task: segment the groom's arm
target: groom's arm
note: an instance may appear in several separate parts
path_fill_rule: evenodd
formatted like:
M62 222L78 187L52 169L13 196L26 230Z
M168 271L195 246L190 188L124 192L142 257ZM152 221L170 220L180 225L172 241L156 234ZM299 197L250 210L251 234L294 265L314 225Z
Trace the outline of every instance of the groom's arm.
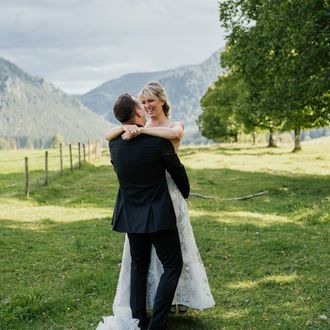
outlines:
M174 148L171 142L167 140L163 140L161 150L161 158L165 168L171 176L176 185L180 191L184 198L188 198L190 190L190 186L186 171L183 164L181 163L179 158L175 152Z

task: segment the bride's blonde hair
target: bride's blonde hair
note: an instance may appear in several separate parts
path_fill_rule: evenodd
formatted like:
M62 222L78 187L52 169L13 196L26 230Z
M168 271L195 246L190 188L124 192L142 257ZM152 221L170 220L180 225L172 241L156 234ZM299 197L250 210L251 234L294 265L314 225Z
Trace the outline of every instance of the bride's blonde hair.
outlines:
M146 83L138 94L138 99L142 96L153 99L155 98L158 99L163 102L162 108L166 117L170 117L170 105L167 94L165 90L158 81L148 81L150 82Z

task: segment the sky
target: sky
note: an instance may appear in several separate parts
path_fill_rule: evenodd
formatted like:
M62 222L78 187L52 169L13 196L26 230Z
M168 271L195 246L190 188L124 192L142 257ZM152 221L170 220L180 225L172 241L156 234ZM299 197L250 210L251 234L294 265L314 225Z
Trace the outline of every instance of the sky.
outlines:
M183 65L201 63L213 53L225 45L224 31L219 25L218 0L45 0L0 0L0 56L12 62L28 73L45 79L70 94L83 94L109 80L117 78L127 73L156 71L170 69Z

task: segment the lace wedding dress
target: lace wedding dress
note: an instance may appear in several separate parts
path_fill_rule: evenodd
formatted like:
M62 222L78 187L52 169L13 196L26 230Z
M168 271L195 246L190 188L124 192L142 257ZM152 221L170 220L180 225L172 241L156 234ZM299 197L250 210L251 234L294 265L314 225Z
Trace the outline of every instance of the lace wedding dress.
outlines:
M212 307L215 303L211 293L205 269L197 247L189 217L187 204L171 177L167 173L167 180L169 192L173 203L177 221L177 226L179 234L183 261L183 267L180 279L174 297L173 304L178 304L197 309L203 309ZM132 318L130 306L130 276L131 258L130 254L129 241L126 234L125 240L121 267L117 289L113 305L113 316L104 317L102 322L99 323L97 330L139 330L138 324L138 320ZM149 268L147 288L147 309L152 310L153 303L160 277L163 272L162 266L157 256L154 248L152 247L150 267Z

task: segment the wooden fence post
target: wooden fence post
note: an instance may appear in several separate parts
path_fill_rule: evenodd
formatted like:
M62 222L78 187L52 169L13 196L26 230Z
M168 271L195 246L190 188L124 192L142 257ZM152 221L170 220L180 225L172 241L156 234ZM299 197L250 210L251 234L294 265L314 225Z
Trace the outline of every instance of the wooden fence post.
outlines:
M91 149L90 142L88 139L88 159L90 162L91 154Z
M78 143L78 167L80 170L81 166L81 145L79 141Z
M63 154L62 143L60 143L60 172L62 176L63 174Z
M28 161L28 157L25 157L25 194L27 198L29 195L29 178Z
M44 185L47 186L48 184L48 151L45 151L45 172Z
M70 160L70 166L71 172L73 170L73 166L72 155L72 146L73 145L69 144L69 148Z
M85 164L86 160L86 151L85 144L83 144L83 161Z

